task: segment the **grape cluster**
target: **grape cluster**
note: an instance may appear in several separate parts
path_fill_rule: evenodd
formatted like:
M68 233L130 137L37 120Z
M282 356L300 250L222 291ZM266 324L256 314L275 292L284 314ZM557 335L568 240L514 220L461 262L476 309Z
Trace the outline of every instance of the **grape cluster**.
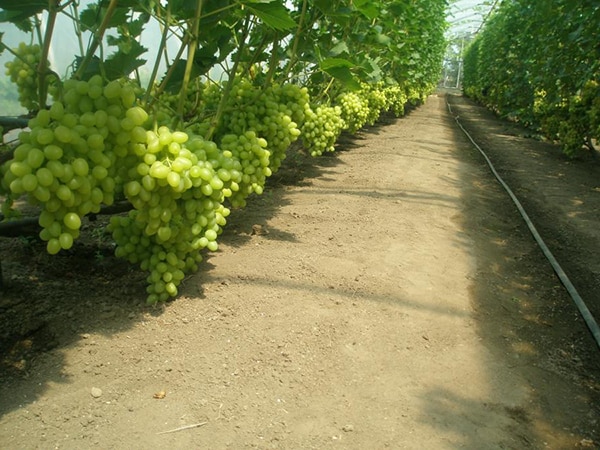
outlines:
M255 193L259 195L263 193L267 177L271 176L272 172L270 168L270 152L267 148L267 141L263 138L258 137L254 131L247 131L241 135L231 134L227 134L221 139L220 146L223 151L227 151L231 154L233 159L239 162L240 166L240 170L235 170L242 175L235 180L238 189L232 190L229 200L233 207L242 207L246 205L246 199L250 194Z
M286 156L286 152L290 145L300 137L301 132L300 128L304 122L306 115L310 109L310 98L307 89L292 84L276 85L271 86L263 92L260 98L265 109L261 122L256 131L259 135L267 140L271 152L270 167L273 173L277 172Z
M229 200L232 206L238 207L246 205L246 197L253 193L262 194L267 177L279 169L289 147L301 135L300 126L310 109L308 90L292 84L272 85L266 88L260 88L253 85L250 79L238 77L235 81L229 96L224 115L215 132L215 137L222 150L231 152L233 158L242 165L242 178L239 182L239 189L233 189ZM203 106L207 116L216 110L222 96L221 85L209 84L203 91ZM188 125L188 129L200 134L208 128L208 122L200 122L193 125Z
M308 112L302 128L302 138L304 146L312 156L319 156L326 152L334 152L334 145L342 131L345 127L345 123L341 116L342 112L340 106L331 106L321 105Z
M205 85L201 82L200 78L196 78L188 85L184 101L183 117L178 117L179 101L181 94L178 92L172 92L166 91L161 93L158 101L154 103L151 113L156 122L160 126L166 126L173 127L175 118L187 124L195 124L198 120L201 106L201 102ZM156 95L156 89L154 89L152 94Z
M354 134L366 124L370 112L368 101L355 92L344 92L337 97L337 103L341 110L341 115L346 125L345 129Z
M102 204L111 205L127 172L126 164L115 164L117 160L128 155L130 146L145 141L145 129L141 127L147 116L140 113L140 108L133 107L136 96L133 86L115 80L105 85L100 76L96 76L87 81L68 80L64 82L62 99L54 102L49 109L42 109L28 123L30 130L19 134L20 145L14 150L13 159L6 162L3 183L12 196L27 195L29 203L42 205L39 221L42 230L39 235L47 244L47 250L51 255L70 248L80 232L82 216L99 211Z
M279 168L286 155L286 149L300 137L300 127L304 120L306 111L310 109L308 90L292 84L274 84L265 88L254 86L248 78L237 77L225 108L225 113L216 132L217 140L228 134L242 135L248 131L254 131L257 136L265 139L268 144L268 149L271 153L270 160L271 171L275 173ZM215 110L220 99L219 86L214 84L207 87L203 92L205 110L209 112Z
M28 45L22 42L13 50L17 55L13 60L5 62L6 71L6 75L10 77L11 81L17 85L19 103L29 111L39 110L38 89L38 82L37 67L41 58L41 47L38 45Z
M387 110L389 106L388 100L385 94L384 90L374 85L368 85L364 84L361 94L366 100L369 106L369 114L366 121L367 125L374 125L379 118L382 112Z
M186 132L172 131L164 125L156 131L146 131L145 150L141 146L136 153L139 162L129 169L129 180L124 187L124 193L135 208L125 217L112 217L109 228L117 245L115 255L122 257L148 271L147 303L152 304L177 294L179 285L187 272L197 270L197 265L202 259L201 250L205 248L215 252L218 248L217 238L226 222L229 211L223 204L225 182L231 180L231 172L223 167L214 168L223 164L222 158L211 163L208 156L221 154L214 143L195 136L190 139Z
M389 86L384 89L384 93L387 99L388 99L389 107L395 115L397 117L404 115L405 107L408 99L404 89L397 85L392 85L394 86Z

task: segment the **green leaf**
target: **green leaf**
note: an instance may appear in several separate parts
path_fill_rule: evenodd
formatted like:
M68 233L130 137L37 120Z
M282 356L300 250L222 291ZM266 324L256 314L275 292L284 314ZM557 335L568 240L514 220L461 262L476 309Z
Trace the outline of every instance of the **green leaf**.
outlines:
M36 9L40 11L48 7L48 0L0 0L0 8L7 10L13 10L24 11L30 9Z
M119 51L110 56L105 62L107 72L113 70L110 66L115 65L114 70L122 74L122 76L127 76L135 69L140 66L139 62L142 61L142 65L145 61L136 59L147 51L148 49L140 44L138 41L131 39L120 41L118 44Z
M172 93L180 91L181 89L185 73L187 62L184 58L175 62L175 68L166 86L166 90ZM192 64L191 79L193 79L201 75L201 71L197 64Z
M336 66L323 69L326 73L340 81L341 81L345 88L351 90L359 90L361 86L352 73L348 67L340 66Z
M206 73L205 67L211 61L215 64L224 61L236 47L235 43L232 38L233 36L232 30L227 26L219 24L211 28L209 36L204 36L200 44L200 48L196 52L195 62L199 64L202 73Z
M376 35L376 40L379 44L383 45L387 45L386 46L391 44L392 40L390 37L384 34L379 33L379 34Z
M281 2L274 1L267 3L258 3L245 1L244 4L250 12L259 18L266 25L277 30L285 31L286 30L292 29L296 26L296 22L290 17L289 12Z
M331 1L332 0L313 0L314 7L318 9L327 15L331 15L335 12L334 5Z
M29 18L39 13L48 8L48 0L0 0L0 8L3 8L0 12L0 22L9 22L15 24L21 31L30 32L34 29Z
M205 47L198 49L195 53L194 58L194 62L199 74L205 74L219 61L215 53L214 49Z
M81 26L83 31L94 30L101 19L98 14L97 5L89 5L85 10L81 11L79 19Z
M98 4L90 4L87 8L80 13L80 22L84 31L94 31L101 23L106 13L106 8L103 7L98 10ZM129 21L129 10L123 7L119 7L115 11L110 20L107 28L117 27L121 25L126 25Z
M100 58L96 56L93 56L90 61L86 67L84 72L80 74L82 80L89 80L93 76L101 73L100 70ZM76 73L81 63L83 62L84 58L80 56L75 56L74 67Z
M379 10L376 3L375 3L370 0L354 0L353 4L356 9L362 14L366 17L371 20L377 18L379 14Z
M326 71L332 68L350 68L355 67L354 63L348 60L340 58L328 58L322 60L319 65L321 69Z
M150 17L147 13L142 13L138 19L128 22L126 26L130 36L135 37L140 36L146 24L149 21Z
M127 76L135 70L145 64L147 60L141 59L135 59L132 55L121 52L116 52L107 59L104 63L106 76L110 80L112 80Z
M330 53L333 56L337 56L344 53L348 54L350 53L349 48L346 42L344 41L340 41L335 45L331 48Z

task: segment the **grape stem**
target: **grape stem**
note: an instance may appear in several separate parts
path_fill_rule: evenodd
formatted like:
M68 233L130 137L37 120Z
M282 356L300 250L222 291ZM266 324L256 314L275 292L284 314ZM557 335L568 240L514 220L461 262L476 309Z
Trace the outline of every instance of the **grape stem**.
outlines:
M300 17L298 21L298 25L296 33L292 47L290 58L283 76L284 80L291 71L293 67L297 61L297 51L301 34L303 24L306 16L307 6L308 0L303 0L302 8Z
M152 100L149 105L151 108L160 98L160 97L166 88L170 79L174 72L176 68L176 62L180 60L181 56L187 45L189 39L189 35L185 35L181 45L178 52L163 79L155 94L154 95Z
M78 8L77 2L70 2L70 6L72 11L72 16L73 20L72 21L74 28L75 35L77 36L78 43L80 54L84 54L83 39L81 28L79 21L75 18L79 17Z
M235 81L235 76L242 57L243 57L243 52L250 27L250 16L248 16L244 24L241 39L238 46L237 58L236 59L231 70L228 75L227 85L226 86L220 101L215 116L211 119L210 127L205 138L207 140L211 140L223 115L232 89Z
M195 52L198 45L199 35L199 26L202 8L203 4L203 0L198 0L197 3L195 14L192 24L191 39L188 45L188 56L180 93L179 97L178 112L177 120L181 120L183 118L184 112L185 101L187 97L187 91L194 63Z
M45 32L41 57L37 68L38 76L38 82L39 108L43 110L46 106L47 90L48 83L47 80L48 58L52 37L58 11L60 0L51 0L49 3L49 8L48 19Z
M278 57L277 53L279 49L280 40L277 32L273 41L272 48L271 59L269 65L269 70L265 81L263 87L265 89L270 86L275 73L275 70L277 66Z
M81 76L91 61L97 49L102 41L103 36L116 9L118 4L118 0L110 0L106 13L100 26L94 34L93 40L84 58L73 77L76 79L81 78Z
M147 106L150 102L150 98L152 91L152 87L156 79L161 59L161 55L164 51L166 57L166 47L167 37L169 30L169 24L171 20L171 2L168 2L167 4L165 24L163 30L159 47L157 51L157 55L150 78L148 84L146 91L145 100L144 102Z

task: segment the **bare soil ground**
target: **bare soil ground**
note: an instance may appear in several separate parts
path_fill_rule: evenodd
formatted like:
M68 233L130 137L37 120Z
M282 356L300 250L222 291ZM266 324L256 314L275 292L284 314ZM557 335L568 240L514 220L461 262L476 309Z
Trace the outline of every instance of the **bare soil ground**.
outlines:
M483 160L456 125L441 93L400 119L389 118L351 138L345 138L336 153L313 160L294 150L262 196L252 200L247 208L232 213L218 252L208 255L199 272L186 279L179 299L155 308L144 306L144 274L111 256L110 242L99 223L89 224L85 237L68 253L49 258L35 239L0 239L0 252L6 285L0 301L0 448L17 449L279 448L284 449L562 449L600 448L600 352L576 309L506 194L492 177ZM600 165L593 159L566 160L555 146L527 137L527 131L498 119L460 96L450 95L453 112L480 143L521 201L595 316L600 318Z

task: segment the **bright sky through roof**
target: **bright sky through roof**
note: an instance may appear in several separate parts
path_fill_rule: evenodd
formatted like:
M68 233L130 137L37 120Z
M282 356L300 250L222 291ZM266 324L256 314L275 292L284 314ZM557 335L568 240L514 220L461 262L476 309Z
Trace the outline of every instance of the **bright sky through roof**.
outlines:
M500 1L494 0L450 0L448 10L447 19L449 23L449 28L447 32L447 37L457 37L475 33L479 31L482 24L490 13L490 10Z

